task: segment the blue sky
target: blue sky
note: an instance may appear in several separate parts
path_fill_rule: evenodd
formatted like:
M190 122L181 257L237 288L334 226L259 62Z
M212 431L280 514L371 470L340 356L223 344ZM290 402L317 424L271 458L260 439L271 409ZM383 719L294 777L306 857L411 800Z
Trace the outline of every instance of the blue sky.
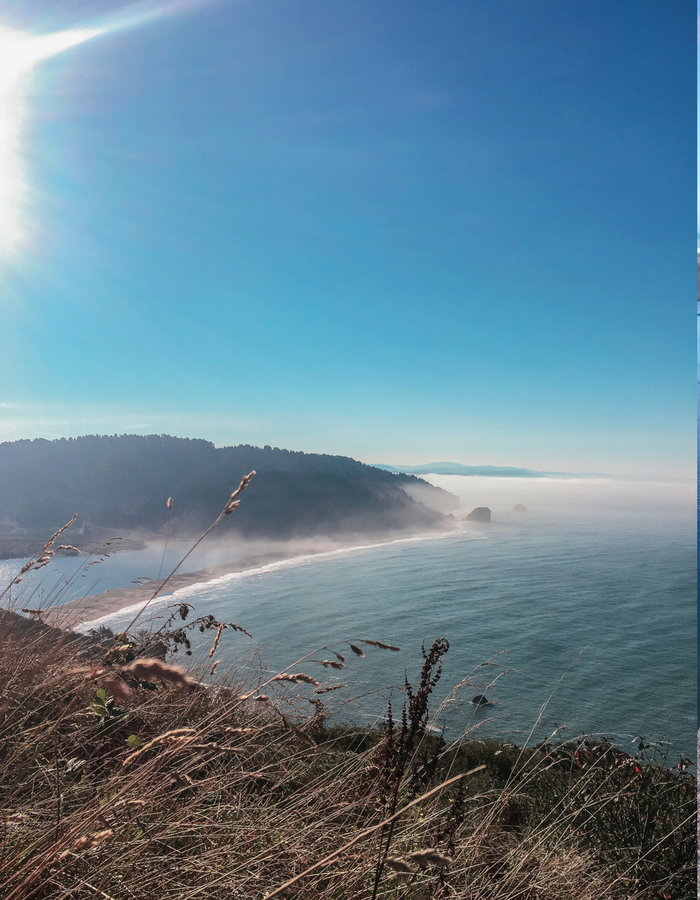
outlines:
M695 465L695 363L693 235L695 184L695 3L597 0L453 0L262 0L138 4L139 24L114 30L46 59L22 77L19 157L26 181L20 242L0 255L0 439L121 432L162 433L351 455L369 462L416 463L433 460L579 471L691 476ZM0 25L33 35L119 22L135 8L114 3L4 0Z

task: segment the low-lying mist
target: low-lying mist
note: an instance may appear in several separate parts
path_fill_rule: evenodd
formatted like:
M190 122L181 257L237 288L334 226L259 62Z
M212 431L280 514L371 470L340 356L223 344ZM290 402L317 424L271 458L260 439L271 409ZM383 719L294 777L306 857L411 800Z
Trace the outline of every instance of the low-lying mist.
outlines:
M250 539L237 536L228 536L203 542L189 557L183 571L191 571L258 559L264 561L269 557L288 558L332 552L336 550L397 540L410 539L396 534L381 535L354 532L332 536L320 535L280 540ZM163 567L163 575L188 551L192 541L169 541ZM149 559L152 567L159 565L163 552L163 542L153 541L141 555L144 560Z
M512 509L517 505L525 506L528 513L520 512L520 516L545 516L571 522L612 521L624 518L662 520L692 527L695 521L696 497L695 483L677 481L659 482L606 478L513 478L430 474L423 477L431 483L459 497L462 508L454 513L457 519L477 507L490 507L494 521L506 517L510 519L517 514Z
M396 529L402 518L393 511L392 529L378 529L377 517L369 517L366 523L358 515L347 530L274 538L243 536L235 531L214 531L177 571L181 574L220 567L226 570L263 566L293 557L330 553L347 548L449 535L453 530L489 529L488 525L461 522L475 507L489 507L494 528L506 523L532 527L555 525L592 527L598 530L623 528L628 534L670 532L688 535L695 527L695 489L692 483L675 481L659 482L596 478L511 478L480 476L426 475L425 480L449 493L438 492L417 481L406 487L419 503L441 505L443 514L453 509L454 519L443 519L443 528L416 528L415 520L406 522L406 529ZM62 600L136 586L143 580L164 577L179 563L199 534L171 536L165 549L163 540L144 535L148 545L143 549L114 553L122 544L114 541L106 542L102 551L94 550L78 557L58 557L36 578L39 594L46 598L60 595ZM5 582L14 576L23 559L0 561L0 574ZM225 574L221 571L208 574L206 579ZM527 511L514 511L516 505L525 507ZM68 581L71 586L63 590L60 586Z

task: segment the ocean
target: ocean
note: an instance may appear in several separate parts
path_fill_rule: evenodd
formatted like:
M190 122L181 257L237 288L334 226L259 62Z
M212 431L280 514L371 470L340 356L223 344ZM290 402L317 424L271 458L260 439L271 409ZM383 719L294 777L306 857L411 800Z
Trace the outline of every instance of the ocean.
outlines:
M429 479L462 495L456 531L304 557L192 586L153 605L146 618L164 616L170 603L188 601L199 614L238 624L254 636L225 631L216 654L220 673L231 667L246 677L276 672L307 656L295 669L346 687L323 696L338 718L364 725L381 721L389 697L396 712L402 704L404 677L415 683L422 663L421 646L446 637L450 646L434 699L434 712L456 684L466 682L437 715L433 726L452 736L496 737L521 744L557 733L563 740L583 733L607 737L631 753L640 739L667 742L670 763L682 755L693 758L696 744L696 549L693 489L687 484L578 483L549 479L477 479L452 476ZM100 588L124 587L139 574L153 576L159 552L117 553L93 568L107 572ZM398 653L365 645L366 658L358 659L344 641L380 640L402 648ZM491 505L493 522L481 525L458 520L476 505ZM212 634L195 632L195 660L207 667ZM116 631L134 615L123 611L104 620ZM323 666L319 660L336 660L332 649L347 658L344 670ZM78 571L78 560L56 560L63 572ZM483 692L491 704L477 708L469 701ZM526 503L528 512L514 513L509 501ZM202 565L202 555L189 569Z

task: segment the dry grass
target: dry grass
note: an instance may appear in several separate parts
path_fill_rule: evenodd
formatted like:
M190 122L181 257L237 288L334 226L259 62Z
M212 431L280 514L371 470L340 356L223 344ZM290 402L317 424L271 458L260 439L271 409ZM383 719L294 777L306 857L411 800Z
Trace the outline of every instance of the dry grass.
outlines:
M385 897L525 898L531 900L615 897L689 897L694 861L693 778L626 758L610 748L588 748L589 761L581 763L583 748L537 748L526 754L510 745L468 740L449 747L418 725L409 755L395 750L410 732L410 725L395 725L392 732L325 727L323 707L302 719L303 704L320 703L312 677L282 672L265 686L267 702L256 702L263 686L217 681L214 690L158 659L99 665L102 648L76 642L35 625L19 633L6 631L0 663L1 702L0 811L3 835L0 875L4 898L214 898L279 896L280 885L286 897L358 898ZM669 852L645 867L642 855L660 840ZM122 682L130 693L122 702L104 688L108 680ZM670 819L652 828L649 803ZM621 859L616 867L605 856Z
M605 897L686 900L695 895L695 780L681 767L672 771L647 758L645 747L633 758L606 744L586 741L525 749L502 743L466 739L450 744L431 734L431 696L449 645L442 639L426 650L419 684L405 684L405 705L396 723L390 708L382 730L327 727L328 716L343 707L344 685L322 680L370 653L399 652L396 646L374 639L346 641L353 654L348 662L340 645L313 650L304 660L320 665L318 679L301 670L302 661L273 676L247 682L230 675L212 680L211 654L188 672L154 655L154 649L188 648L192 627L211 633L213 651L225 636L244 629L206 617L192 621L188 605L180 604L155 636L126 633L100 641L79 638L7 612L1 616L0 691L0 894L5 900L105 898L109 900L176 900L250 898L457 898L476 900L594 900ZM235 509L243 482L217 521Z

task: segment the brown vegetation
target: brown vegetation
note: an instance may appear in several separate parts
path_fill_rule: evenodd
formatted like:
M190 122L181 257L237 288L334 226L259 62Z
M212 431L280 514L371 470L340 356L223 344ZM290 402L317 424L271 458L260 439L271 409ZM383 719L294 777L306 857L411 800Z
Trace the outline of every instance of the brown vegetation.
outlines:
M7 612L0 621L3 642L0 657L0 895L7 900L94 898L117 900L267 898L462 898L468 900L595 900L604 897L686 900L695 895L695 783L683 763L672 771L650 758L643 744L634 758L607 744L585 740L526 748L469 738L449 743L434 733L431 700L449 644L443 638L424 650L419 683L406 683L398 722L390 706L381 730L327 724L342 713L345 683L336 683L337 671L356 665L366 653L399 652L399 647L373 637L317 649L285 671L251 680L231 671L214 679L210 650L245 629L209 616L192 619L189 605L176 603L171 616L157 631L78 637ZM175 648L192 655L192 635L201 636L187 671L163 659ZM243 481L220 515L228 515L245 485Z

